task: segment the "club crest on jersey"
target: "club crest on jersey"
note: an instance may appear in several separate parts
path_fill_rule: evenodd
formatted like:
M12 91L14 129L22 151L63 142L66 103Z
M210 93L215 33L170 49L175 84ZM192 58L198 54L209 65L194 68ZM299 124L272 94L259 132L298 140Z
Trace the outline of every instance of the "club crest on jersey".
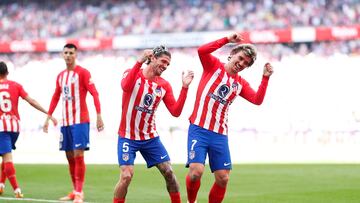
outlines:
M235 82L232 84L232 88L236 90L237 90L239 85Z
M143 102L145 107L147 108L152 104L154 99L153 100L153 95L148 93L144 96L144 101Z
M71 80L71 83L75 83L76 79L75 75L74 77L73 75L70 80Z
M227 94L228 94L230 90L229 86L228 86L225 84L223 84L218 90L217 92L219 97L221 98L225 98Z
M195 151L193 150L189 152L189 159L191 159L191 160L195 158Z
M157 87L155 90L155 91L156 96L160 96L159 97L163 94L162 93L161 87Z
M128 153L124 153L122 154L122 158L124 161L128 161L129 159L129 154Z

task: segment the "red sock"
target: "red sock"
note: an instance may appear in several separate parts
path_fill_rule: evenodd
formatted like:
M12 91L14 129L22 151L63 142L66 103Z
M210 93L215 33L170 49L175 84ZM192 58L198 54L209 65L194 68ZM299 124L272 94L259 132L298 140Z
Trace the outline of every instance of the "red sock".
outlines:
M75 188L75 161L74 157L70 157L69 159L68 157L69 169L69 170L73 186L74 190Z
M16 173L14 166L12 162L5 162L4 165L4 169L6 176L9 180L10 183L14 190L18 188L18 184L17 182L15 173Z
M79 156L74 158L75 160L75 191L78 192L82 192L83 188L84 181L85 177L85 173L86 167L84 162L84 158L83 156Z
M190 203L194 203L196 199L198 191L200 187L200 179L196 181L192 182L189 175L187 175L186 178L186 182L187 194L188 202Z
M214 183L210 191L209 196L209 203L221 203L224 198L226 190L226 186L225 188L219 186L218 184Z
M169 194L171 199L171 203L181 203L181 201L180 192L170 192Z
M125 203L125 198L118 198L114 197L113 199L113 203Z
M6 179L5 169L4 162L3 160L1 166L0 182L1 183L5 183Z

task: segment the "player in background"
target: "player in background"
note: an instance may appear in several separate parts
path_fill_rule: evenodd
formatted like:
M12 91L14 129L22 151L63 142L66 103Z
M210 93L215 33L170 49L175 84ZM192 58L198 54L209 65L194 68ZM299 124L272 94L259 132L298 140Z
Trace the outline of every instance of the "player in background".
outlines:
M7 79L8 74L9 74L7 66L2 60L0 63L0 156L2 156L1 170L0 179L0 195L2 195L4 191L6 178L8 179L14 191L16 198L22 198L23 195L19 186L16 178L16 174L13 162L12 155L12 149L16 149L15 145L19 135L20 129L20 117L18 111L18 102L20 97L26 101L32 106L43 113L48 114L48 112L35 100L28 95L28 94L19 83ZM56 118L49 117L56 126L57 123Z
M101 114L99 96L94 83L92 81L90 72L82 67L76 64L77 48L74 44L65 44L62 54L66 64L66 69L59 73L56 80L56 87L49 108L49 116L46 120L43 128L44 132L48 132L48 122L56 107L61 96L62 116L62 122L60 142L60 150L65 151L69 166L69 170L73 187L73 191L66 196L59 199L62 200L75 200L72 202L83 202L84 197L83 188L85 177L85 172L86 168L84 160L84 151L89 149L90 144L89 141L89 114L86 102L87 91L92 95L97 114L97 119L96 126L99 131L103 130L104 126Z
M242 42L242 38L239 33L235 33L228 36L201 46L198 50L199 57L203 67L203 73L197 91L194 109L189 119L190 123L188 134L188 156L187 167L189 167L189 171L186 177L186 182L188 202L192 203L196 202L197 193L200 187L200 181L203 173L207 153L209 157L209 163L212 173L214 173L215 181L209 193L209 203L220 203L224 198L231 168L232 168L228 142L228 128L227 124L229 107L238 95L252 103L258 105L262 103L265 95L269 78L274 71L269 63L265 64L261 83L257 91L254 91L246 80L241 77L238 73L246 68L250 67L256 59L257 54L254 46L249 44L241 44L232 49L228 58L228 62L224 64L218 58L214 57L211 53L229 43L238 43Z
M124 203L128 187L134 174L134 162L137 150L141 153L147 163L148 168L156 166L165 179L167 188L172 203L180 203L181 199L179 189L179 185L170 163L170 158L157 133L155 122L155 112L162 99L171 114L176 117L180 116L187 96L188 87L193 79L194 73L190 70L186 75L183 71L182 78L182 88L178 100L175 100L172 89L168 81L161 77L162 72L166 70L170 64L171 59L171 55L165 46L159 46L151 50L144 50L142 55L138 59L133 68L125 71L122 79L121 86L123 90L122 103L122 110L121 121L118 133L118 160L120 167L120 178L115 187L113 203ZM146 62L147 66L141 70L143 62Z

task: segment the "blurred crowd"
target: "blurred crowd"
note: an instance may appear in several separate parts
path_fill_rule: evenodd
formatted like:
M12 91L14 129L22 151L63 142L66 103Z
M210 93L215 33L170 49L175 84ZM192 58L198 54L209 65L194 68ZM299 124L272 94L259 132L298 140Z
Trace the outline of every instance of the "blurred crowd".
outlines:
M119 1L115 0L54 0L50 1L36 0L0 0L0 41L45 39L56 37L112 37L127 34L209 31L230 30L247 30L275 28L284 28L300 26L324 26L353 25L360 22L360 5L359 0L310 0L306 1L300 0L289 1L283 0L255 0L251 1L245 0L240 1L218 0L142 0L138 1L126 0ZM283 44L257 44L258 51L266 58L279 61L288 56L314 54L318 56L325 57L336 54L355 55L360 56L360 40L342 41ZM31 61L42 61L59 57L58 53L13 53L1 55L2 60L14 62L15 67L21 67ZM110 56L118 56L124 58L129 58L138 55L139 50L105 50L100 52L82 52L81 57L87 58L95 55ZM173 51L196 56L196 48L180 48Z
M296 0L292 1L282 0L244 0L240 1L218 0L142 0L138 1L126 0L119 1L113 0L54 0L50 1L36 0L1 0L0 5L0 28L1 32L0 41L7 40L40 39L56 37L111 37L126 34L135 34L202 31L235 30L247 30L277 28L285 28L297 26L323 26L352 25L360 22L360 7L359 0Z
M342 41L322 42L306 43L284 44L257 44L256 47L260 55L265 58L272 61L282 61L284 58L295 55L304 56L311 54L321 58L337 55L360 56L360 40L354 40L352 41ZM30 62L37 61L43 62L61 57L59 53L43 52L42 53L34 52L21 53L1 54L0 56L1 60L13 63L15 68L20 68ZM78 56L79 60L85 60L89 58L100 56L105 58L110 57L120 58L123 60L135 60L142 50L103 50L101 51L81 51ZM197 61L197 47L191 48L171 48L171 53L180 53L196 59ZM223 49L219 50L217 54L226 57L232 47L226 47Z

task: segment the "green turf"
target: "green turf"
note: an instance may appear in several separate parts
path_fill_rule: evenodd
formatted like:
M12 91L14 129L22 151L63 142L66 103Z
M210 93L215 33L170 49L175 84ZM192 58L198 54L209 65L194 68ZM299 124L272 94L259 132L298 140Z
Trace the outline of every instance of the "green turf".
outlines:
M254 203L342 203L351 203L360 202L360 165L354 164L343 165L337 164L328 165L318 164L295 164L291 165L275 164L264 164L262 165L235 165L232 171L224 203L235 203L239 202ZM28 165L16 164L17 177L24 194L27 198L56 200L57 198L66 194L71 190L67 167L64 165ZM170 202L165 187L164 180L156 168L148 169L143 165L136 165L134 178L129 188L127 199L127 203L166 203ZM113 165L87 165L87 170L85 188L86 201L91 202L95 202L108 203L112 202L113 188L119 177L119 170L117 166ZM213 177L208 168L207 168L202 180L201 187L198 196L198 203L206 203L208 192L213 182ZM187 170L181 165L175 165L174 169L181 186L182 201L186 203L185 176ZM4 197L12 197L12 190L7 182ZM0 202L18 202L14 201L0 199Z

